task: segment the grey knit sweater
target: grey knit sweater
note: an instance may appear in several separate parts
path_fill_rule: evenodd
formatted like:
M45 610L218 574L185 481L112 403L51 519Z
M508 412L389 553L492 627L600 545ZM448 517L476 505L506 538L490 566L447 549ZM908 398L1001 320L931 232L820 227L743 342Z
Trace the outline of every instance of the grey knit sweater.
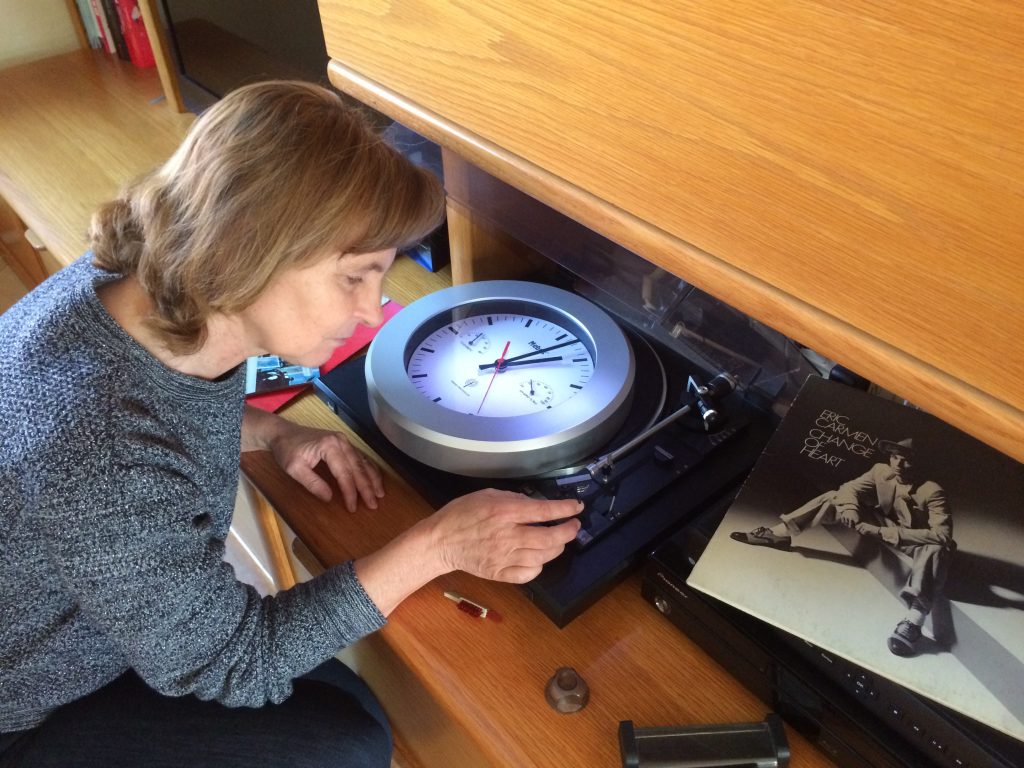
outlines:
M243 371L212 383L169 370L137 344L109 316L96 296L95 286L112 276L91 266L87 256L58 273L0 317L0 369L4 374L0 405L0 733L36 726L53 708L92 692L131 667L157 691L170 695L192 694L232 705L254 706L283 700L291 691L291 682L344 646L385 623L347 564L329 570L318 578L268 599L239 583L222 559L238 478Z

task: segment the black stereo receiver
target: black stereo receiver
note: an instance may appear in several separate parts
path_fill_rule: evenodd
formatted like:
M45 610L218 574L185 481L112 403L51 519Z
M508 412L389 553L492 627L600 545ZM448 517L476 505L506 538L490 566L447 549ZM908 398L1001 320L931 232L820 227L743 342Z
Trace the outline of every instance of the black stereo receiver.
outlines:
M725 500L657 547L645 565L642 587L644 597L739 680L843 768L1017 768L1024 765L1024 743L963 716L692 588L685 581L729 505Z

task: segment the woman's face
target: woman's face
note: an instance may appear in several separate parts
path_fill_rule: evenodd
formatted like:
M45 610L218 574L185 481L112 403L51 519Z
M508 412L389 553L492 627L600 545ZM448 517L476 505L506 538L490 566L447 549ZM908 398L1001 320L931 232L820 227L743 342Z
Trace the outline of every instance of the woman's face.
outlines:
M381 297L384 275L394 261L395 249L365 254L335 254L304 267L287 269L272 280L252 305L240 313L249 344L256 349L251 354L275 354L293 364L315 367L327 362L334 350L349 338L359 324L376 328L382 321Z

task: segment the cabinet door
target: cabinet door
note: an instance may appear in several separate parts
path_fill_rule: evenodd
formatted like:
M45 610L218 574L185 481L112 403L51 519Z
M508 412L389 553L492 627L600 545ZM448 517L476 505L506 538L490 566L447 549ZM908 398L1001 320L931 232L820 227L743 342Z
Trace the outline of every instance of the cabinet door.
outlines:
M473 3L408 2L367 5L324 0L320 4L328 51L336 61L335 82L497 175L762 321L1018 456L1024 456L1024 267L1024 4L929 0L914 3L812 2L765 5L751 0L694 3L546 2L542 0L479 0Z

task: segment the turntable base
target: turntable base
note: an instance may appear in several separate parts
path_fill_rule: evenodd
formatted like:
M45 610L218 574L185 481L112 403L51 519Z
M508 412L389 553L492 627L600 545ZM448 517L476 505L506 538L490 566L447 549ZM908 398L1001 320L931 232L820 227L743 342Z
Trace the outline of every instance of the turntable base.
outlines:
M436 509L453 499L490 486L549 499L575 497L585 502L586 508L580 517L584 525L574 544L544 568L540 575L523 587L537 606L558 626L566 626L635 568L661 539L719 499L733 495L763 449L775 426L771 418L753 408L736 392L723 398L720 407L729 417L722 429L709 435L704 432L698 416L692 417L696 424L673 424L618 461L615 481L606 488L574 467L548 477L519 479L469 477L439 470L412 459L392 444L375 424L368 404L364 358L352 358L314 382L317 392L342 420L351 427L426 500ZM669 410L676 409L688 374L711 378L679 356L660 355L649 342L633 340L641 387L634 397L634 408L607 450L637 435L658 416L643 405L663 398L667 386ZM651 393L643 389L656 380L649 371L662 365L664 373Z
M435 581L406 600L381 631L354 646L360 671L383 702L397 734L413 762L423 768L446 766L560 765L619 766L618 721L630 719L639 726L759 721L767 711L762 703L641 598L639 577L631 576L562 630L537 610L520 588L453 573ZM325 504L305 493L277 468L268 453L244 453L243 468L319 562L329 566L374 550L433 510L393 469L385 465L387 495L379 510L348 513L337 505ZM556 668L572 665L589 684L592 698L583 710L570 716L557 713L545 702L544 687ZM343 429L356 444L362 445L315 396L306 393L285 409L286 417L320 428ZM797 732L788 730L793 768L826 768L835 765ZM451 590L502 612L503 622L482 621L458 610L442 593Z

